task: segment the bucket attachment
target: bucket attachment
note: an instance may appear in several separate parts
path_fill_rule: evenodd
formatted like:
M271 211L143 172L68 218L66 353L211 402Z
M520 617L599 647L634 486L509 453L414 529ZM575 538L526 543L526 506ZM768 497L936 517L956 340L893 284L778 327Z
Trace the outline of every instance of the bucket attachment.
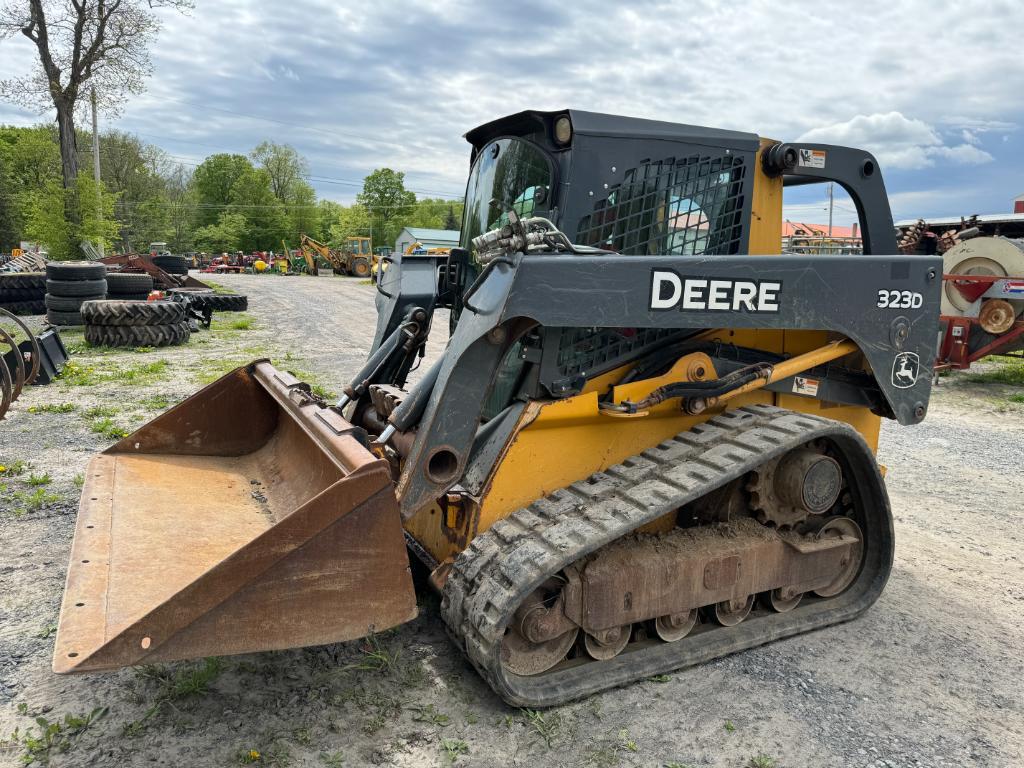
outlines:
M290 648L350 640L406 622L416 616L416 603L390 468L363 446L361 432L309 393L307 386L263 360L224 376L91 460L84 485L56 640L53 667L57 673L93 671L159 661Z

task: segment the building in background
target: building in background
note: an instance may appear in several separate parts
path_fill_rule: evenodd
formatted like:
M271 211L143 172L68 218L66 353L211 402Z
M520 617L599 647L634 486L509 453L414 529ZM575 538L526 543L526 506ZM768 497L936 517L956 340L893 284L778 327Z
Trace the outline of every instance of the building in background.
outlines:
M424 249L435 248L452 248L458 246L460 232L453 230L442 230L412 227L406 227L400 232L395 244L395 252L400 254L405 252L408 247L414 243L419 242Z

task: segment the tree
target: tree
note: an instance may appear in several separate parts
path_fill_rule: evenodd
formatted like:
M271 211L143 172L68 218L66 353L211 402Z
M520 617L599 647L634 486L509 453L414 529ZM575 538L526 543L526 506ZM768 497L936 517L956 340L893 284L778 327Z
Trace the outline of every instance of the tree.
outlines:
M387 168L382 168L376 170L364 179L363 190L357 196L358 203L368 209L372 218L374 239L380 242L389 243L395 240L401 228L400 220L412 211L416 203L415 193L404 189L404 173Z
M87 175L81 175L76 181L76 190L65 190L59 180L51 179L41 188L27 194L24 229L25 238L46 245L49 257L58 261L79 256L78 244L85 240L108 247L118 235L120 226L114 216L116 196L100 186L99 195L94 180ZM77 207L72 218L65 215L69 207ZM97 209L97 197L101 203Z
M265 170L249 167L236 181L230 193L230 200L233 212L241 213L245 217L247 224L239 246L244 250L270 250L275 248L287 233L288 222L284 207L273 195L269 174Z
M234 251L239 248L245 230L247 226L247 220L242 214L228 211L224 211L219 215L217 223L200 228L195 231L195 241L196 247L205 252L218 253Z
M209 156L194 171L193 180L200 208L198 219L199 225L207 225L217 222L220 213L232 202L231 197L237 181L245 174L254 170L248 158L242 155L221 153Z
M290 145L264 141L251 152L250 156L256 165L266 171L270 178L272 192L277 199L287 203L297 191L297 185L305 183L304 178L310 173L307 161Z
M7 250L18 246L24 235L25 217L30 193L39 191L51 181L59 181L61 177L59 151L54 130L49 125L29 128L0 127L0 249Z
M460 225L455 216L453 205L449 203L448 209L443 228L447 230L451 230L455 231L459 230Z
M325 242L331 238L331 227L337 224L341 215L343 209L342 205L334 201L328 200L319 200L316 205L316 225L312 234L317 239Z
M170 232L168 239L168 246L173 252L178 253L191 250L194 242L193 237L196 219L196 206L198 198L190 172L184 165L177 165L166 174L164 196L167 208Z
M364 205L356 204L348 207L339 207L337 220L329 228L329 242L337 247L343 246L348 237L365 236L370 235L371 219L370 211Z
M121 239L125 249L139 248L150 242L167 240L171 229L169 213L165 191L172 166L163 150L143 142L136 136L120 131L109 131L102 134L100 140L100 155L101 175L106 187L118 195L115 214L121 225Z
M114 111L127 95L141 93L146 75L151 71L148 48L159 28L159 21L153 10L160 7L182 10L192 7L190 0L28 0L25 4L12 2L0 9L0 40L20 32L35 44L38 55L37 67L27 76L0 81L0 95L24 104L55 109L60 149L63 187L67 190L75 189L78 172L78 154L74 121L75 109L88 84L96 89L102 106Z
M288 218L288 238L297 238L301 233L314 234L317 230L319 221L315 190L306 182L298 180L294 185L286 201Z

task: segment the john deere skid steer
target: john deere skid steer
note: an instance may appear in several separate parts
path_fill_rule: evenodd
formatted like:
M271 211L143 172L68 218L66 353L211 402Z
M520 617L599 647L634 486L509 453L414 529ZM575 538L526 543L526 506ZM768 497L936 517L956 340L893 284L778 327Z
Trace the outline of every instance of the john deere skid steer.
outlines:
M889 575L894 548L892 514L875 452L882 417L913 425L925 418L938 333L941 269L939 257L898 255L882 176L871 154L847 147L780 143L743 133L574 111L524 112L483 125L466 135L473 148L461 242L449 255L394 255L377 288L378 320L371 354L336 405L326 404L292 376L261 360L227 375L91 460L84 489L54 655L56 672L92 671L157 661L321 644L353 639L403 623L417 612L407 552L427 565L452 639L502 698L517 705L546 706L853 618L876 601ZM829 181L842 184L858 207L864 255L779 255L783 187ZM405 387L439 309L451 311L446 352Z

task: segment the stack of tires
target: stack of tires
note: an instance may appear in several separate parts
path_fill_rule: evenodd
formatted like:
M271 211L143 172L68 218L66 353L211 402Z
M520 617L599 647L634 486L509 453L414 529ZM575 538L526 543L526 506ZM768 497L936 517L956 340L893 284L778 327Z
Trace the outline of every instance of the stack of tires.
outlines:
M130 301L145 301L148 297L154 286L152 277L145 273L107 272L107 291L106 298L111 300Z
M80 309L85 325L85 341L93 345L140 347L159 347L183 344L189 340L190 332L183 304L172 301L137 301L102 300L85 302Z
M190 262L188 257L168 254L152 256L153 263L165 272L172 275L187 275Z
M46 291L46 277L43 272L37 273L0 273L0 307L13 313L26 315L43 314L46 310L44 299Z
M62 326L77 326L83 323L80 308L84 302L105 298L107 292L106 267L102 263L87 261L51 262L46 265L45 303L47 320L53 325Z

